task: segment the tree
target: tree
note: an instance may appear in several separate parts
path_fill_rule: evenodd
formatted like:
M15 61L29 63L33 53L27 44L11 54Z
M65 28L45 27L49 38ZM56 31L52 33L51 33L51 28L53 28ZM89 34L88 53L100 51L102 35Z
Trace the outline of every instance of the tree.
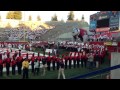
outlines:
M32 19L31 14L29 17L29 21L33 20Z
M21 20L22 18L22 12L20 11L14 11L14 19Z
M39 15L37 17L37 21L41 21L41 19Z
M56 13L51 19L51 21L58 21Z
M13 11L9 11L7 14L6 19L13 19L14 18Z
M73 21L74 19L74 12L72 11L70 11L68 15L68 19L66 20L70 21Z
M21 20L22 18L22 12L20 11L9 11L7 14L6 19L12 19Z

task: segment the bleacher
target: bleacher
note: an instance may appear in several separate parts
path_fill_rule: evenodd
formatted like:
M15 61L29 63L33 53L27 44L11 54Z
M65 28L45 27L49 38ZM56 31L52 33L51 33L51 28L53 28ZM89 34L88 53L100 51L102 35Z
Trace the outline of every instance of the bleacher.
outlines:
M82 22L80 21L73 21L61 22L63 21L59 22L56 21L52 22L46 22L46 24L53 26L55 27L49 31L44 35L42 36L42 40L56 40L58 36L63 34L66 33L72 32L74 27L81 28L86 27L84 26L88 26L89 25L85 22L80 23ZM82 24L85 23L85 25Z
M42 25L42 24L35 28L36 30L40 29L41 30L46 30L48 31L44 33L39 35L35 35L36 37L35 41L36 40L38 41L41 40L46 40L44 41L49 40L57 40L57 36L58 37L63 34L66 33L72 32L74 27L81 28L85 26L85 25L87 26L88 26L86 22L76 21L69 21L65 22L61 21L52 21L52 22L51 21L43 23L48 26L47 27L49 26L49 30L44 27L44 25ZM11 31L10 32L10 28L6 27L8 28L1 28L0 31L0 40L7 41L10 39L8 37L12 34L10 33L14 33L12 32L13 31L15 31L15 33L17 33L19 32L15 30L18 28L13 28L12 30L12 31ZM21 32L20 41L23 40L24 40L24 31L26 36L26 33L30 31L30 29L27 25L27 28L23 28L23 24L20 28ZM85 24L84 26L83 24L84 22ZM27 38L26 40L28 40ZM53 28L50 28L51 27Z

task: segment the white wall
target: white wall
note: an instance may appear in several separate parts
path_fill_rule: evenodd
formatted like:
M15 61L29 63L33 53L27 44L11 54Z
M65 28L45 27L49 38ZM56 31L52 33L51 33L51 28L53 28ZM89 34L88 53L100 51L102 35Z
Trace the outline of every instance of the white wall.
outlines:
M112 53L111 54L111 66L119 65L120 63L120 53L114 52ZM120 68L118 69L112 70L111 73L111 79L120 79Z

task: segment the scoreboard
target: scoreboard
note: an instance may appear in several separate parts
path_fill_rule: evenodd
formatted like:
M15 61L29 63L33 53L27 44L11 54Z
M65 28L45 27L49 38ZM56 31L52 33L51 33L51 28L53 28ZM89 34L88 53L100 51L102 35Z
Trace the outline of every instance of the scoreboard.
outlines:
M101 33L103 29L104 32L104 28L108 31L112 31L119 30L120 26L120 11L101 11L99 12L98 12L90 16L90 28L89 26L91 32L92 31L96 31L96 29L98 33L100 31Z

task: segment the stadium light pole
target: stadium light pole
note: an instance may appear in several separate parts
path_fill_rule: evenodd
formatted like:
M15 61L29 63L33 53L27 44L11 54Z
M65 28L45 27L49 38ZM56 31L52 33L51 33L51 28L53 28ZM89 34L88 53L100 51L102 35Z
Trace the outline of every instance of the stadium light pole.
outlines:
M25 28L24 30L24 43L25 41ZM25 10L24 12L24 23L25 21Z

